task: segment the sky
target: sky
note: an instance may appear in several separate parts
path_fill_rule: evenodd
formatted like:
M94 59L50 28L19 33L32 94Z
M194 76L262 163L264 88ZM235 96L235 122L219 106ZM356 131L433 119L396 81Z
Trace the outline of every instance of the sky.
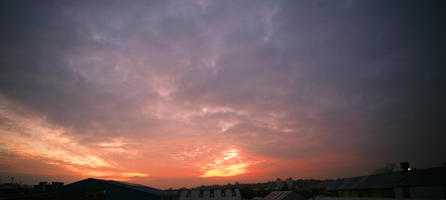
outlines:
M68 183L90 177L138 183L163 189L215 184L264 182L280 178L339 178L366 175L387 163L409 161L412 167L420 168L440 166L445 161L446 121L446 15L444 1L324 0L275 1L267 0L222 1L218 0L150 1L49 1L1 0L0 20L0 183L9 182L11 176L24 183L35 184L39 181L61 181Z

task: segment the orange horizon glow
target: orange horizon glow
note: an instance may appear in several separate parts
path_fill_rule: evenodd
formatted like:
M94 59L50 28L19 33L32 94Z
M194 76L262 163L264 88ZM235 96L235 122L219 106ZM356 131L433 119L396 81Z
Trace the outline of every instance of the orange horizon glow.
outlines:
M88 141L89 135L68 135L69 130L51 124L44 117L32 114L25 116L21 116L13 110L2 108L0 112L0 116L16 127L13 131L0 126L0 146L2 151L12 153L17 161L9 159L17 164L26 160L32 160L44 166L49 166L59 170L51 171L34 171L38 173L42 173L52 176L62 175L83 178L93 178L108 179L120 181L131 181L146 184L153 184L154 180L162 178L173 179L209 179L210 183L225 183L225 180L248 180L256 181L255 177L262 177L258 180L271 180L275 178L274 171L285 167L290 168L302 166L298 162L287 166L279 163L288 163L276 158L260 157L255 155L251 155L240 147L229 142L227 144L221 143L214 145L211 140L204 138L202 140L185 138L169 139L160 139L156 141L144 139L138 141L120 137L97 141ZM18 173L29 173L29 169L13 168L13 164L3 163L3 165L10 166L8 170ZM0 98L2 104L15 107L14 103L8 101L4 98ZM161 184L160 187L166 187L169 185ZM271 175L263 176L263 174L274 173Z

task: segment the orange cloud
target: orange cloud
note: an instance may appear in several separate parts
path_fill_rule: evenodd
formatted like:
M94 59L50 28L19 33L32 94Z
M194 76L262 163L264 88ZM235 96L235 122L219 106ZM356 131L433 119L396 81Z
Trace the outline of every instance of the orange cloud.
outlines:
M231 148L218 153L213 160L202 167L201 167L205 172L199 177L225 177L238 175L243 174L247 172L246 168L250 165L250 161L246 161L240 156L238 148Z
M4 109L0 109L0 117L11 126L0 126L0 153L11 153L24 158L42 160L43 163L64 168L79 176L86 177L106 177L123 180L127 178L138 177L149 177L148 173L130 171L121 167L119 162L103 158L104 152L98 151L94 148L82 144L72 137L67 136L65 129L51 125L42 117L30 115L22 116L11 110ZM120 147L124 144L115 138L113 143L102 142L100 146L113 148ZM26 173L25 170L18 173Z
M250 165L247 163L238 163L240 164L236 164L224 166L220 166L219 168L211 169L205 172L201 177L220 177L233 176L242 174L246 173L246 167Z

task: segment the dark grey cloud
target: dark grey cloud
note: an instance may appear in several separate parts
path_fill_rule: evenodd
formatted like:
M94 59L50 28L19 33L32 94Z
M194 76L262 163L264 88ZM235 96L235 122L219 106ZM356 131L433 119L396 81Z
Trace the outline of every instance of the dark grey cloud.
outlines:
M328 152L353 152L360 157L377 157L381 160L412 160L430 164L441 163L438 156L446 153L442 145L445 140L445 72L445 5L440 1L286 1L268 2L198 1L174 2L170 1L132 2L68 2L46 1L40 2L2 1L0 44L0 94L46 117L55 124L72 129L75 134L86 133L99 137L114 136L181 137L198 132L219 132L221 121L235 121L224 134L253 153L270 156L300 159L304 157L322 155ZM202 107L233 109L224 113L200 114ZM187 130L182 133L171 133L171 127ZM245 115L234 111L245 111Z

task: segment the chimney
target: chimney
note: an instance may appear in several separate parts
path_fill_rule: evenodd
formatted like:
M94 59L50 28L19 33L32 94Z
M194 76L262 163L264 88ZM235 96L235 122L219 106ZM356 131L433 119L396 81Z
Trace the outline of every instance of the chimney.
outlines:
M403 172L406 172L410 170L409 163L410 162L402 162L401 161L400 166Z

